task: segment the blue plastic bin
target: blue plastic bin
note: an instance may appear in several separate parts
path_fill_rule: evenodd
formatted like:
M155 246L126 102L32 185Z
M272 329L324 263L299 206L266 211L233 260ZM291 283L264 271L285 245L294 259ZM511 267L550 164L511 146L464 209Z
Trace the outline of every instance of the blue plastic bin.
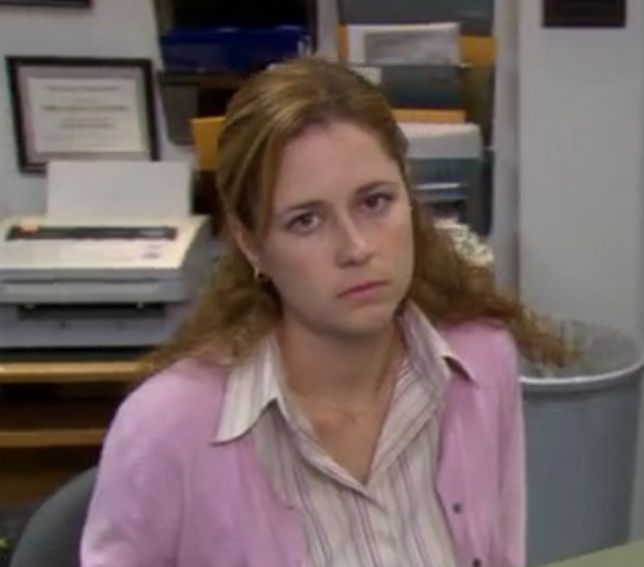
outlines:
M166 70L170 72L198 72L221 71L244 73L256 71L274 62L296 56L307 42L308 34L303 26L280 26L268 29L257 29L233 27L221 28L181 28L168 31L161 38L161 51Z

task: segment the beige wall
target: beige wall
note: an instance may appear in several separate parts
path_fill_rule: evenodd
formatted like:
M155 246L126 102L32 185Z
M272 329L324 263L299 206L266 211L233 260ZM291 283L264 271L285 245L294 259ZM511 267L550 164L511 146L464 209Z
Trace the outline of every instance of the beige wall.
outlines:
M519 115L520 177L519 221L520 241L520 288L522 297L540 309L559 317L569 317L611 325L641 339L644 335L644 233L644 181L642 165L644 154L644 5L638 0L628 2L628 26L620 29L545 29L541 27L541 2L521 2L519 43L520 109ZM633 534L644 535L644 422L642 418L637 491L633 509Z

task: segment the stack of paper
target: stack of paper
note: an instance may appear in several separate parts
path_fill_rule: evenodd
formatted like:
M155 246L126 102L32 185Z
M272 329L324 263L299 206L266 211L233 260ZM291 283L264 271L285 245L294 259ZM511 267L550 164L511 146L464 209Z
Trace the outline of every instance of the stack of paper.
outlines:
M411 64L436 65L457 65L461 63L460 42L460 25L456 23L445 23L390 25L347 25L347 56L350 63L373 65Z

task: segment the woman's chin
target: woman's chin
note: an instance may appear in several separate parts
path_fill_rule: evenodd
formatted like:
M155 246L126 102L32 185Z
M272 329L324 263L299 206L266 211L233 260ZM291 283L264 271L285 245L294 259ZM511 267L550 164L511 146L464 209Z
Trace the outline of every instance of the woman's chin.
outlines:
M387 329L393 321L396 310L396 305L381 304L375 305L363 306L358 310L353 310L345 314L338 323L338 327L344 330L345 333L350 336L364 336L377 334Z

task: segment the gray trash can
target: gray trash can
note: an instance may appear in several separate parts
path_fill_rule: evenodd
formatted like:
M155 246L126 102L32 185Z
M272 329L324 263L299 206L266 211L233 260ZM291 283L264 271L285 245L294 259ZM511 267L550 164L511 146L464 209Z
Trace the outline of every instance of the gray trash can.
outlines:
M579 360L563 369L524 363L521 374L526 426L528 513L528 565L538 565L622 543L628 540L635 469L641 375L644 364L642 349L635 341L614 329L573 321L564 321L562 326L566 334L579 340L585 353Z

